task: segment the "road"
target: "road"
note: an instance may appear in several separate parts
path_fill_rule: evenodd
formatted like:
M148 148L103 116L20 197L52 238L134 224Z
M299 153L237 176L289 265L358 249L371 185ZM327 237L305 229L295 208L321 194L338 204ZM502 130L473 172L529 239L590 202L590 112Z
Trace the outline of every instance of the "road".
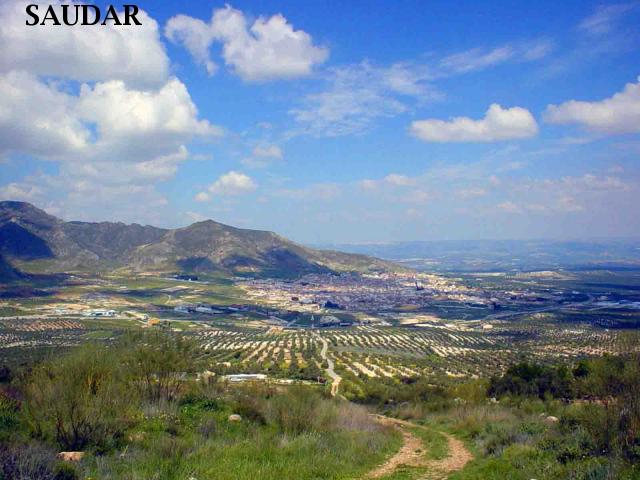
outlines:
M327 363L327 367L325 370L327 374L332 380L331 389L331 395L335 397L337 394L339 385L342 379L335 371L334 368L335 366L333 360L327 355L328 349L328 343L326 339L325 339L316 332L313 332L313 334L322 344L322 348L320 354L321 358Z

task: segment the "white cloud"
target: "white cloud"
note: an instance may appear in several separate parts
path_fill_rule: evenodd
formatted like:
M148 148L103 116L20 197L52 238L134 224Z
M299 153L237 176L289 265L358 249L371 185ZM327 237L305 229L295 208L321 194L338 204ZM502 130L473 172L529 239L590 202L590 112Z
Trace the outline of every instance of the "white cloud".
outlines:
M0 155L21 151L44 157L51 158L71 153L84 151L89 142L90 132L74 112L75 100L72 96L60 91L56 87L45 84L32 75L24 72L10 72L0 76Z
M403 196L398 199L406 203L417 204L424 204L432 199L432 194L424 190L414 190Z
M190 211L186 211L184 215L190 222L201 222L207 220L207 217L197 212Z
M218 69L217 65L210 57L209 50L213 40L214 36L210 25L199 19L180 14L169 19L165 27L165 34L171 42L182 44L190 53L196 62L204 66L210 76L215 74Z
M276 145L257 145L253 150L253 156L263 158L269 158L282 159L282 152L280 148Z
M520 206L511 201L505 201L495 206L497 209L504 212L509 213L521 213L522 210Z
M31 184L13 182L4 186L0 187L0 198L4 199L33 202L41 200L44 192L39 186Z
M156 185L173 177L181 163L189 158L188 144L196 137L207 139L221 136L222 129L200 118L186 87L179 79L168 77L169 61L160 39L156 22L143 12L138 13L143 26L56 27L52 26L25 27L25 2L18 0L0 1L0 40L3 44L0 54L0 156L21 153L56 162L58 171L55 175L37 174L1 187L2 195L33 200L71 218L118 218L125 220L167 222L159 207L167 205L167 199L157 191ZM54 0L54 8L60 9L60 2Z
M282 160L283 156L282 150L279 146L271 144L264 144L258 145L253 149L251 156L241 160L242 164L250 168L264 168L268 166L273 162L278 160Z
M486 189L479 187L470 187L468 188L464 188L457 191L456 193L459 198L466 199L471 199L481 197L487 195Z
M178 79L171 79L158 90L137 90L129 88L120 80L98 83L93 86L82 84L78 97L61 91L53 84L47 84L30 74L22 72L10 72L0 76L0 153L21 152L61 162L67 165L67 169L81 175L91 174L103 181L119 178L126 183L136 177L166 179L174 174L176 165L188 157L185 144L195 137L216 137L221 135L221 129L197 118L197 110L184 85ZM124 163L135 165L125 173L117 165Z
M403 187L410 186L415 184L415 180L408 176L394 173L392 173L384 177L383 181L391 185Z
M482 48L476 48L448 56L444 58L440 61L440 67L447 71L458 73L465 73L476 70L480 70L497 64L505 62L513 57L515 53L513 48L509 46L501 46L485 52Z
M302 30L295 30L282 15L278 14L268 18L258 17L249 28L247 20L243 13L227 5L225 8L214 10L212 18L209 24L184 15L179 15L170 19L167 23L165 33L170 40L176 43L182 43L190 52L198 63L203 64L211 75L215 70L215 65L209 54L209 49L214 40L223 43L222 54L226 64L245 81L256 82L285 78L293 78L309 75L315 65L323 63L328 57L329 52L327 48L315 46L310 35Z
M330 69L326 77L327 88L323 91L306 95L303 99L301 106L293 109L289 112L300 126L294 133L304 133L319 137L326 136L330 137L362 132L377 118L392 117L410 110L409 98L423 102L440 98L440 94L427 83L429 76L426 68L418 66L400 63L385 67L378 67L366 62L353 65Z
M504 45L490 49L477 47L472 49L450 55L441 59L438 64L439 69L438 74L444 76L456 74L463 74L481 70L509 62L528 62L540 60L548 55L553 49L553 44L548 40L544 39L539 41L517 43Z
M333 200L341 195L342 191L341 187L335 183L318 183L303 188L287 189L281 189L275 192L276 196L299 200L311 200L328 201Z
M579 25L579 29L593 35L598 35L605 34L611 31L614 25L623 15L637 6L639 4L635 3L616 4L599 6L595 13L584 19Z
M53 26L49 25L33 27L25 25L25 8L27 4L36 2L17 0L7 0L0 3L0 73L12 70L23 70L37 75L52 76L82 81L101 81L117 79L122 80L133 86L146 88L160 85L166 80L169 70L169 60L160 41L157 23L142 10L138 16L143 25L117 26L113 24L77 27ZM48 5L52 4L61 17L60 0L40 4L39 12L43 15Z
M485 117L479 120L474 120L468 117L456 117L449 121L434 119L415 121L411 124L411 131L417 138L429 142L491 142L532 137L536 135L538 131L537 123L529 111L521 107L503 108L497 104L492 104L487 111Z
M381 186L398 187L408 187L416 184L416 179L402 174L390 173L380 180L365 179L358 182L358 185L365 190L374 190Z
M628 83L622 91L615 94L611 97L598 101L591 102L571 100L558 105L549 105L546 110L544 116L546 122L558 124L579 124L590 130L613 134L633 133L640 132L640 77L636 83Z
M80 118L96 125L99 136L93 148L102 155L114 157L122 156L132 160L151 157L172 152L179 146L195 136L212 137L222 136L222 130L206 121L197 119L197 110L190 97L185 85L174 77L158 90L150 91L130 90L120 81L112 81L98 84L93 87L83 84L78 101L77 111Z
M200 192L199 192L194 196L194 200L200 202L206 202L210 200L212 198L211 197L208 192L202 191Z
M221 176L209 186L206 192L199 192L194 199L201 202L210 200L214 196L234 196L249 193L257 189L257 185L253 179L245 174L234 171L229 171L229 172Z

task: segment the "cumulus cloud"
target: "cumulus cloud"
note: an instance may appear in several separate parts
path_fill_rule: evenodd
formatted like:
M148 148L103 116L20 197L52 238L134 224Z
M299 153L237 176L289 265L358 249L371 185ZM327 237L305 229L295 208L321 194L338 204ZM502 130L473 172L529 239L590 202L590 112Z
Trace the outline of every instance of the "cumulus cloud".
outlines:
M0 1L0 44L4 45L0 51L0 73L12 70L23 70L37 75L52 76L81 81L101 81L119 79L137 87L159 86L166 80L169 70L169 60L160 40L157 23L142 10L138 16L142 26L118 26L114 24L77 27L40 26L36 28L25 25L25 8L27 4L37 2L18 0ZM52 4L60 18L62 0L40 3L39 12L45 12L48 5Z
M114 156L123 156L131 160L148 157L154 157L159 154L171 152L194 136L215 137L223 135L221 128L212 125L207 121L197 119L197 109L191 99L186 87L180 80L173 78L158 90L150 91L130 90L120 81L112 81L98 84L93 87L83 84L78 101L77 111L80 118L96 125L99 135L98 140L93 147L98 153Z
M25 3L20 0L0 2L0 40L4 43L0 53L0 156L19 153L57 162L56 175L34 175L2 187L1 194L14 198L30 199L72 218L86 219L87 215L128 220L160 220L158 206L166 205L166 198L156 190L156 184L174 177L180 163L189 158L188 143L197 137L207 139L221 136L222 129L200 118L186 87L180 80L168 76L169 62L160 39L156 22L142 11L139 16L143 26L102 26L75 28L44 26L36 28L24 26ZM61 1L52 3L59 13Z
M95 168L102 163L137 163L135 168L140 174L145 171L157 176L157 169L186 159L186 143L196 136L215 137L222 135L222 130L205 120L199 120L197 111L183 83L174 78L157 90L136 90L128 87L120 80L98 83L93 86L83 83L77 96L59 90L55 84L48 84L25 72L10 72L0 76L0 153L21 152L76 165L79 172ZM121 170L113 172L114 176L127 177L131 172L124 176Z
M54 86L41 82L33 75L23 72L9 72L0 76L0 155L21 151L48 158L53 158L74 152L83 152L89 143L90 132L75 113L75 98L59 90Z
M492 104L487 111L484 118L479 120L474 120L468 117L456 117L449 121L433 119L414 121L411 125L411 133L421 140L429 142L490 142L528 138L536 135L538 131L537 123L529 111L521 107L503 108L497 104Z
M209 23L184 15L175 16L168 21L165 30L166 36L173 42L183 44L198 63L204 65L210 75L215 72L215 63L210 59L209 49L213 42L222 42L222 55L227 65L245 81L256 82L285 78L293 78L309 75L315 65L323 63L328 57L329 52L327 48L315 46L310 35L302 30L295 30L280 13L267 18L258 17L249 28L247 19L242 12L227 5L225 8L215 10Z
M221 176L207 188L207 191L200 192L193 198L197 201L203 202L209 200L214 196L236 196L252 192L258 187L253 179L245 174L234 171L230 171Z
M628 83L621 92L616 93L611 97L598 101L591 102L571 100L558 105L549 105L546 110L544 116L545 121L556 124L578 124L590 130L611 134L619 134L640 132L640 76L636 83Z
M210 57L209 50L214 38L211 26L203 21L189 16L180 14L169 19L165 27L165 34L170 41L177 44L182 44L190 53L195 61L206 68L208 75L214 75L218 69L217 65Z

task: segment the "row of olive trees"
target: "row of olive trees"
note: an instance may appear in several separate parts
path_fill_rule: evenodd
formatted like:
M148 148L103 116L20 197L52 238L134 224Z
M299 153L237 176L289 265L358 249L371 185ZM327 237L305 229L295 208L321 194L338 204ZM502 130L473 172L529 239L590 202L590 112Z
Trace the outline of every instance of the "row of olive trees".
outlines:
M92 446L98 449L107 449L117 445L126 429L140 414L142 405L173 400L178 396L183 385L185 376L197 369L197 347L185 337L156 333L142 335L133 335L112 346L93 344L81 347L68 355L47 361L34 368L24 379L25 400L22 409L25 421L33 435L42 439L54 440L64 449L79 450Z

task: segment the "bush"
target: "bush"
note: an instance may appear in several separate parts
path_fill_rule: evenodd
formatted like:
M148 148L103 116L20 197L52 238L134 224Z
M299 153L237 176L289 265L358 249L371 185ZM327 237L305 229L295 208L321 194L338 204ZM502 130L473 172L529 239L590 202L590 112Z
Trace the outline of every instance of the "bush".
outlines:
M23 445L21 444L10 445L6 444L0 444L0 478L9 480L56 480L54 470L56 463L56 451L43 444L35 442L31 442Z
M54 361L47 362L34 369L25 388L26 401L24 411L27 422L35 436L55 440L63 450L82 450L90 445L102 449L112 447L122 435L128 423L128 413L135 402L124 378L125 374L120 366L117 358L107 350L92 345L78 349L70 355Z
M523 362L509 368L502 377L493 377L490 382L487 394L492 397L501 397L506 395L525 396L536 396L542 399L548 396L555 398L573 398L573 391L572 376L568 369L562 366L555 368Z
M136 335L129 339L132 352L128 360L128 366L136 378L141 393L146 400L154 402L170 401L176 399L180 393L186 375L197 371L198 363L196 359L197 346L193 341L182 336L163 333L152 333L144 335Z
M284 394L273 397L266 405L266 417L269 422L277 425L281 431L290 434L299 434L311 431L327 431L335 419L335 412L332 402L325 401L316 393L303 388L294 387Z

